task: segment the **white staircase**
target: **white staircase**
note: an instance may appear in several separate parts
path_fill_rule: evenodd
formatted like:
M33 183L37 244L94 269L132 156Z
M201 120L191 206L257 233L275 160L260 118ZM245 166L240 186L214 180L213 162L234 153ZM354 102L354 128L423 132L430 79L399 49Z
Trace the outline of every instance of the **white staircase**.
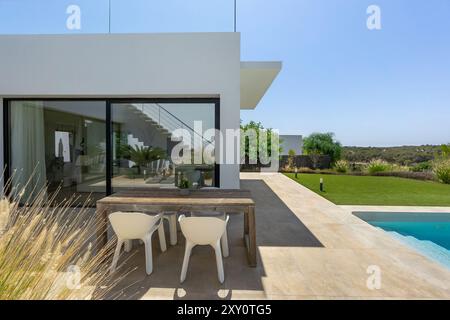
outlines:
M162 135L166 135L169 139L172 135L172 131L173 132L178 129L183 129L188 130L191 134L191 144L193 147L194 143L195 137L198 136L202 137L204 144L212 144L212 142L204 139L202 133L198 133L192 128L174 115L158 104L130 104L128 107L134 114L157 129Z

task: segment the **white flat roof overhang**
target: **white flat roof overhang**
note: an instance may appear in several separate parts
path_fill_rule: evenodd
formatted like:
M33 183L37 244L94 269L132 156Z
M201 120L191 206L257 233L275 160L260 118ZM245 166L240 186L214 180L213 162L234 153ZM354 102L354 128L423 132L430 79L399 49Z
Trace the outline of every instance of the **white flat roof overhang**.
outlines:
M255 109L281 70L282 66L282 62L241 62L240 80L241 80L240 88L241 96L241 110L248 110Z

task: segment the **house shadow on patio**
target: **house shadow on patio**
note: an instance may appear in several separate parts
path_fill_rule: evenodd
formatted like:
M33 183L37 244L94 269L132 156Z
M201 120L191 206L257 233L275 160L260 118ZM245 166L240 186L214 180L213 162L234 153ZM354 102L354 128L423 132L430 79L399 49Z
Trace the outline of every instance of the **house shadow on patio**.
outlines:
M272 190L262 180L242 180L242 189L250 189L256 203L256 220L258 255L258 268L249 268L243 237L243 214L232 214L228 228L230 256L224 260L225 282L222 286L218 281L214 254L213 249L208 247L195 247L192 253L186 281L181 285L179 280L184 252L184 238L181 233L177 234L179 241L177 246L169 246L167 253L161 253L158 241L153 241L154 257L154 273L148 277L145 272L145 266L144 247L135 245L135 250L129 254L124 254L121 261L125 261L118 275L138 267L133 271L128 273L104 298L109 299L162 299L193 300L197 299L210 300L229 300L233 298L250 299L256 298L261 299L265 298L263 279L266 275L259 247L302 247L306 248L323 247L320 242Z

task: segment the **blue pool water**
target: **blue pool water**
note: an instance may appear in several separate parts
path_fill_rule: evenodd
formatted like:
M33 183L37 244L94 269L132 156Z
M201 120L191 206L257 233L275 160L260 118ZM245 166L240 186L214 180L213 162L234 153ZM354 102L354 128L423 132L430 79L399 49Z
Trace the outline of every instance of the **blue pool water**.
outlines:
M417 250L429 258L442 264L450 269L450 213L406 213L356 212L355 215L374 226L382 229L389 233L394 237Z
M396 232L404 236L411 236L419 240L426 241L430 241L450 251L450 222L395 222L375 221L369 223L372 225L384 229L385 231Z

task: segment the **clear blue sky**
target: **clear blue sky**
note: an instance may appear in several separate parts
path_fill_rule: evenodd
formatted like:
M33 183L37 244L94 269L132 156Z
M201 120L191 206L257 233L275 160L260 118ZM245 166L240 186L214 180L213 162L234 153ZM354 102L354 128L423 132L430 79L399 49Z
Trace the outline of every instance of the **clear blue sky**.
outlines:
M280 129L282 134L309 134L316 131L333 131L344 145L377 146L450 143L450 0L238 0L238 29L242 34L242 60L281 60L284 64L282 72L256 110L243 112L242 119L260 121L266 126ZM233 31L233 0L112 0L112 32ZM108 32L108 0L0 0L0 34L32 33L72 33L65 29L66 7L70 4L79 4L82 9L82 33ZM366 9L371 3L381 7L382 31L369 31L366 27Z

